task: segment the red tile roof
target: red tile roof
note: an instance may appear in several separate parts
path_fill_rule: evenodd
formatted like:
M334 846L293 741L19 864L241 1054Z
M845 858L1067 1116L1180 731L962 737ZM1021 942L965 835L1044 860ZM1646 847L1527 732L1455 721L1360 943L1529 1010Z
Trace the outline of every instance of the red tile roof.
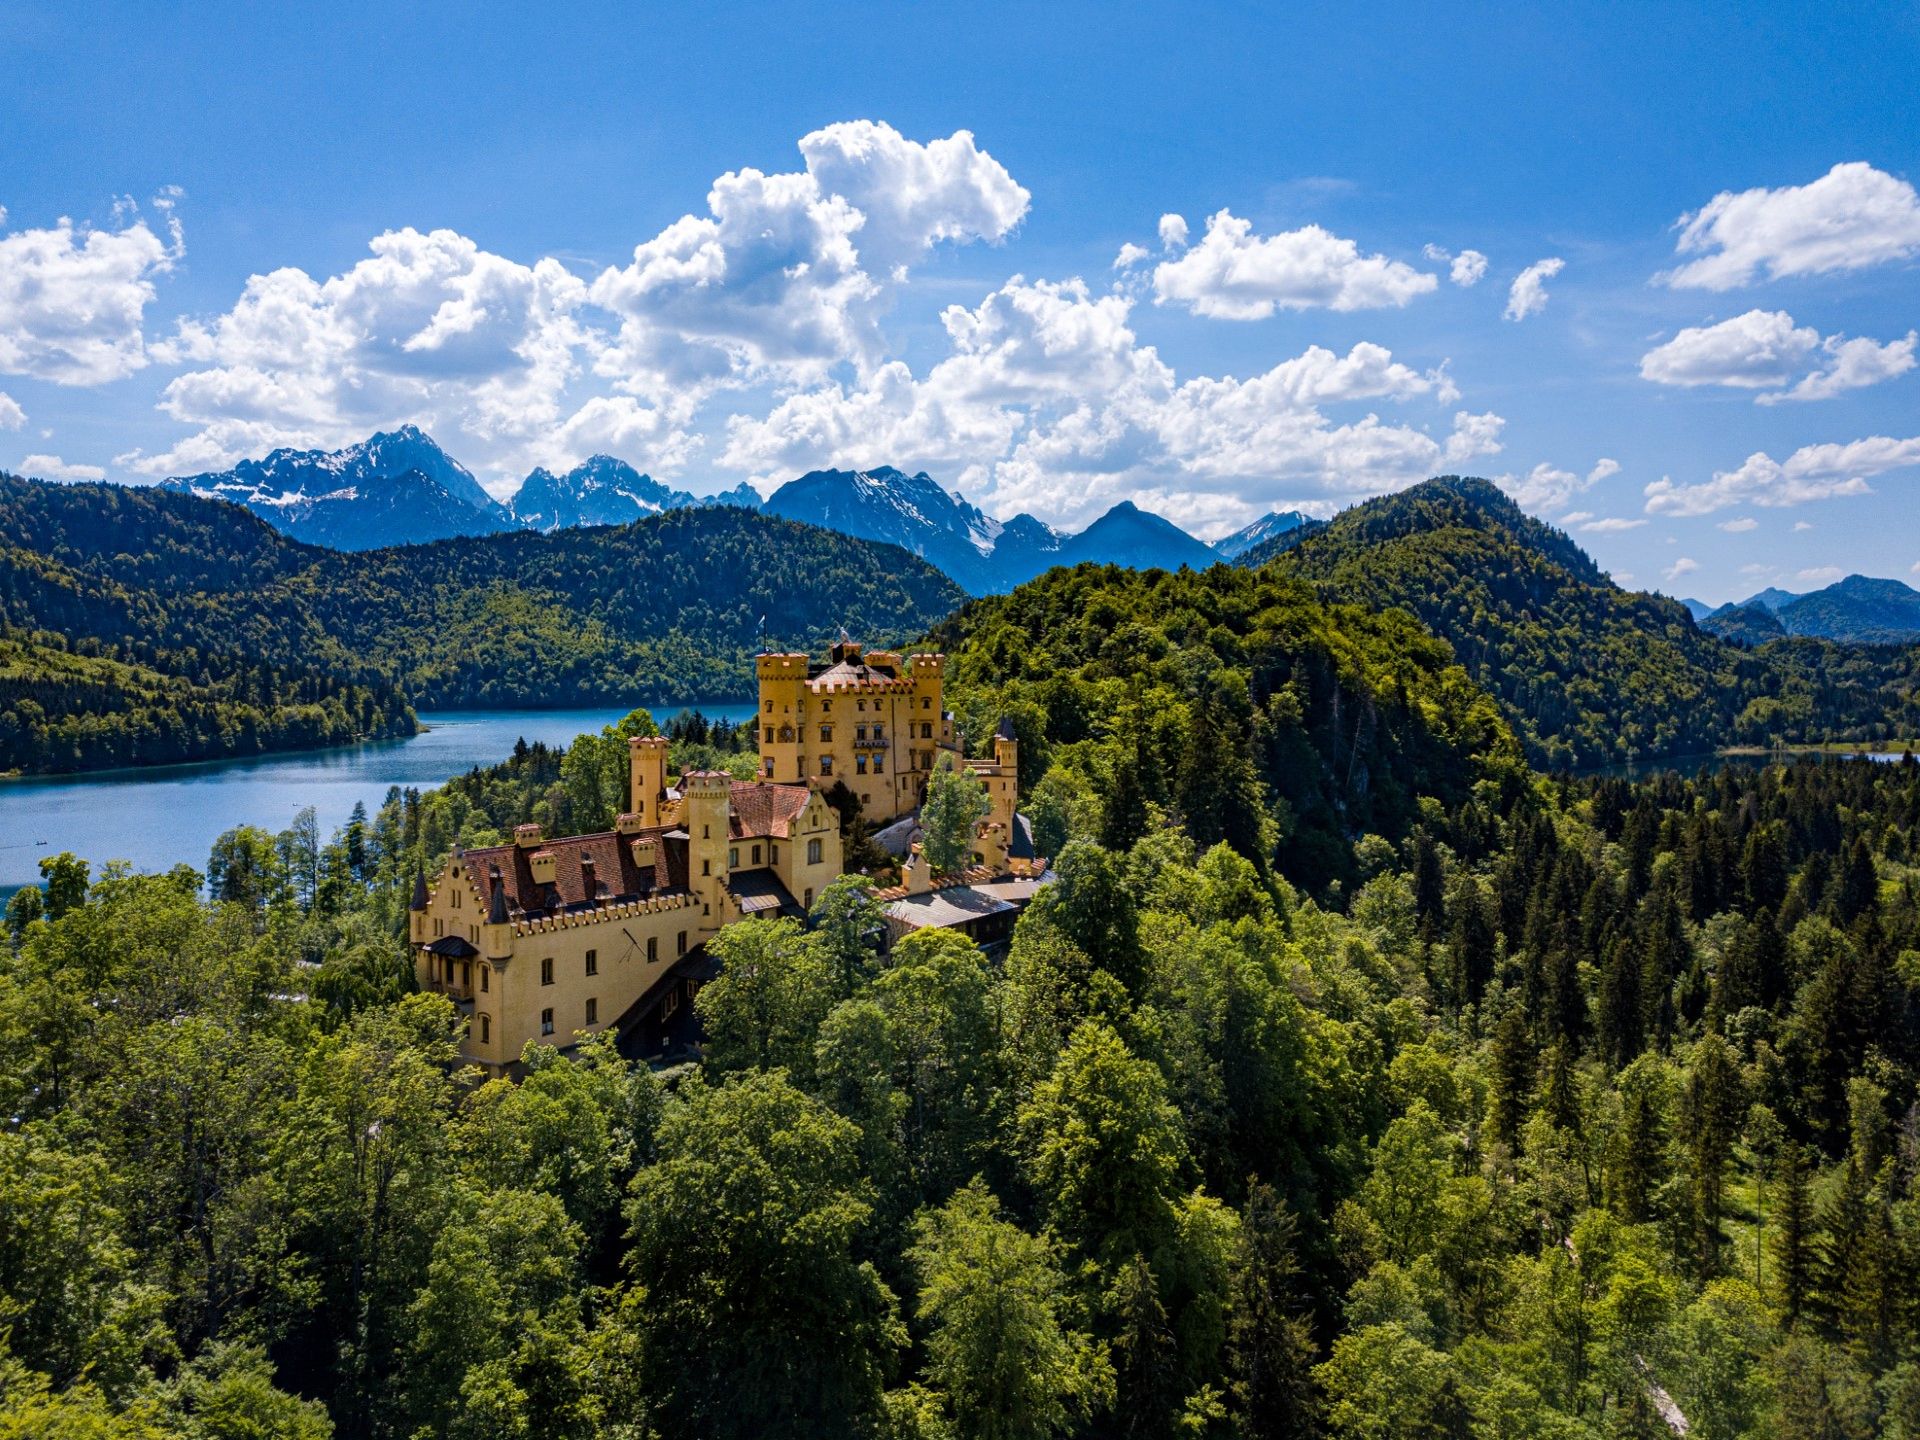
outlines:
M685 839L667 840L667 826L627 833L609 832L544 840L537 850L554 857L554 878L550 884L535 881L532 871L532 850L514 845L487 847L465 851L459 863L484 902L490 900L492 870L499 867L509 912L542 914L586 904L590 898L603 900L686 891L687 887L687 849ZM654 862L650 870L637 867L632 856L632 841L643 837L654 840ZM597 895L587 896L582 861L590 858Z
M736 782L731 786L730 805L730 837L735 838L785 838L790 835L792 824L804 811L812 793L806 785L790 785L761 782Z

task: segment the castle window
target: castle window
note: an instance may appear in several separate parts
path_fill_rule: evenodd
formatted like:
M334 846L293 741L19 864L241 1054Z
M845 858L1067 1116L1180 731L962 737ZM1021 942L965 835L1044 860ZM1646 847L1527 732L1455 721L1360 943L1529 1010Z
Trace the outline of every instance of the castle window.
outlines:
M443 921L436 919L434 922L434 933L436 938L440 938L443 934Z
M589 1025L597 1024L597 998L589 997L585 1003L585 1022Z
M804 892L803 906L810 910L813 904L814 891L810 886Z
M832 703L830 699L823 700L821 708L823 713L830 713Z
M490 1019L489 1015L481 1014L480 1019L480 1039L482 1044L490 1044Z
M765 736L764 738L766 743L773 743L775 733L773 727L769 726L765 728Z
M768 713L772 713L774 709L774 703L771 699L766 702L766 709Z
M774 763L773 759L769 757L763 761L763 773L768 778L772 777L774 769Z
M546 986L554 985L554 961L550 958L543 958L541 962L541 985Z
M730 847L728 854L728 862L729 870L739 868L739 852L737 847Z
M751 860L754 865L758 865L761 861L761 846L756 844L751 847Z
M598 974L597 949L588 949L585 956L585 973L590 977Z
M670 1018L676 1013L679 1005L679 990L677 986L667 993L662 1002L660 1014L663 1020Z
M820 763L820 773L823 775L832 775L832 756L822 756Z
M873 758L873 769L875 774L884 773L884 755L876 754Z
M480 974L480 989L484 993L490 990L490 966L483 965Z
M867 775L868 767L868 760L866 755L862 754L856 757L856 773L860 775Z
M463 987L471 988L472 977L471 968L471 962L462 962L462 982Z
M649 936L646 943L646 958L649 965L658 961L658 937Z
M711 860L702 859L702 872L703 876L711 876Z
M550 1037L554 1032L553 1008L542 1009L541 1016L541 1035Z
M930 697L922 697L922 708L926 709L930 708Z
M866 708L865 699L861 699L857 701L857 709L864 712Z
M830 725L822 725L820 728L820 739L822 743L832 743L832 729Z
M807 841L807 864L816 865L822 862L822 841L818 838Z
M863 742L867 739L868 733L866 725L862 724L857 727L856 739Z
M687 950L687 932L683 930L677 933L677 954L684 956Z

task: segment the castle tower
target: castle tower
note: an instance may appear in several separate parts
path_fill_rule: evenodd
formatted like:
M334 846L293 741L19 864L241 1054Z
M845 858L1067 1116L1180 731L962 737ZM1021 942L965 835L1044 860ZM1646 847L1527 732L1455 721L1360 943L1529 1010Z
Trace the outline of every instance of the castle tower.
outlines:
M666 795L666 777L669 743L665 737L634 737L629 740L630 762L630 809L642 828L661 825Z
M1002 826L1003 841L1014 834L1018 786L1018 740L1010 719L1003 717L996 732L993 744L993 765L986 781L992 807L988 821Z
M806 782L806 745L808 656L803 653L766 653L757 658L759 697L760 752L762 759L762 778L785 783Z
M728 773L717 771L689 771L680 778L683 801L683 822L689 838L689 886L702 907L702 927L710 933L724 922L728 874L729 818L732 778Z

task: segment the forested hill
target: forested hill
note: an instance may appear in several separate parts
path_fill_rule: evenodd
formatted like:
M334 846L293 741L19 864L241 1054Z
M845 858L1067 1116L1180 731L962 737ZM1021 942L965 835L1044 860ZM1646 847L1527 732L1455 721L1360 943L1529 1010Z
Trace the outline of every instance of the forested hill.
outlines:
M1274 573L1227 566L1176 573L1086 565L1051 571L1007 595L973 601L936 630L931 639L948 654L949 696L964 731L978 737L1010 717L1022 741L1021 764L1042 851L1055 854L1064 838L1084 834L1123 850L1169 815L1204 847L1223 840L1263 867L1273 858L1283 873L1312 888L1354 878L1352 836L1370 833L1398 840L1417 816L1420 797L1449 815L1475 794L1511 795L1526 783L1519 745L1493 704L1435 640L1403 613L1322 605L1307 586Z
M1637 758L1706 752L1731 743L1762 744L1783 740L1882 738L1915 724L1916 652L1868 652L1809 642L1752 651L1701 631L1680 602L1618 587L1567 535L1527 515L1490 482L1444 476L1353 508L1273 561L1273 570L1309 581L1329 600L1409 611L1450 644L1462 665L1501 702L1536 765L1582 767Z
M347 554L310 547L284 537L238 506L186 495L104 485L55 486L0 478L0 624L118 645L130 642L204 650L240 646L260 662L384 676L418 705L563 705L733 698L751 694L751 658L765 637L774 644L819 645L846 626L878 640L915 635L959 603L962 594L936 570L901 550L731 508L678 511L628 526L498 535Z

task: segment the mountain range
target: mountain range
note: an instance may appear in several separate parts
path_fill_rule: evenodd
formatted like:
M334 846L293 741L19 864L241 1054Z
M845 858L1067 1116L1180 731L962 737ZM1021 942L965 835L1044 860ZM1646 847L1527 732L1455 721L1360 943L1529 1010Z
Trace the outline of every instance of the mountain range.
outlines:
M1753 644L1788 636L1810 637L1859 644L1906 644L1920 639L1920 592L1900 581L1855 574L1817 591L1799 594L1773 588L1696 616L1703 629L1723 637Z
M867 470L816 470L785 483L764 500L748 485L704 498L666 485L617 458L596 454L564 473L536 467L507 502L494 501L469 472L417 427L405 426L337 451L281 449L224 471L167 479L161 489L242 504L280 531L303 542L351 551L524 529L546 532L583 526L623 524L675 510L715 505L736 506L900 546L925 559L973 595L1005 591L1053 566L1090 561L1134 567L1197 568L1239 558L1261 544L1315 523L1294 512L1271 514L1210 547L1170 522L1124 500L1079 533L1062 532L1027 514L999 521L926 475L883 466Z

